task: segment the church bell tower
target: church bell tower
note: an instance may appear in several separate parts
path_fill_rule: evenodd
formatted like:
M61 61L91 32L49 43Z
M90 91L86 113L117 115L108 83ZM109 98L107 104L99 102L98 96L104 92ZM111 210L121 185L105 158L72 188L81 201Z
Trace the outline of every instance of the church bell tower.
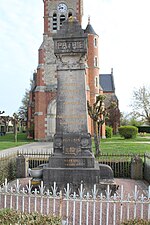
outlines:
M64 1L58 0L43 0L44 4L44 34L52 35L58 31L56 30L59 30L64 20L66 20L71 16L76 17L80 24L82 23L83 9L83 0L62 0Z
M83 11L83 0L43 0L44 6L44 26L43 41L38 51L38 64L37 69L34 73L33 78L33 83L32 88L30 94L30 99L28 111L28 128L34 128L34 140L49 140L55 133L56 108L56 100L57 82L56 75L57 77L56 70L57 67L56 62L56 58L54 54L54 48L53 37L57 32L61 28L63 21L67 20L69 17L75 17L81 26L82 21Z

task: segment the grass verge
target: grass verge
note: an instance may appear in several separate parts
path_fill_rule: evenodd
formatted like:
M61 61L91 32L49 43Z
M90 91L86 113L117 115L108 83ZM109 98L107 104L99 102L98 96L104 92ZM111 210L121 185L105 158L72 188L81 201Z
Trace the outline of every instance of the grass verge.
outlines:
M137 138L133 139L124 139L117 135L107 139L102 139L100 145L101 153L106 154L139 154L150 153L150 135L145 137L142 137L138 135ZM5 136L0 136L0 150L3 150L9 148L20 146L29 143L34 141L32 140L27 139L27 137L25 133L18 133L18 140L15 144L14 140L14 136L11 132L10 134L6 134ZM94 144L94 140L92 143L93 151L95 147Z
M33 142L33 140L31 140L27 139L27 137L26 133L18 133L18 139L17 137L18 141L16 142L14 142L14 135L11 133L9 133L4 136L0 136L0 150L2 150L14 147L20 146L28 143Z
M102 139L100 145L101 153L104 154L139 154L150 153L150 136L144 137L137 136L137 138L133 139L124 139L119 136L116 135L111 138L106 139ZM93 149L95 149L94 142L93 140Z

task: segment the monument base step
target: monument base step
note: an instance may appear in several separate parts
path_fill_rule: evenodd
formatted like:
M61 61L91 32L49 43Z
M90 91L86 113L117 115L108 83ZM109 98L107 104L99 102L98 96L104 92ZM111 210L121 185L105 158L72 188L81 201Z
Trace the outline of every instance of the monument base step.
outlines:
M78 192L80 188L81 183L83 183L83 186L86 192L91 192L94 187L95 183L96 184L98 191L103 193L104 195L107 188L109 184L110 188L110 191L111 189L113 194L117 189L117 186L115 182L114 182L112 169L109 166L105 165L100 165L100 167L98 168L44 168L43 171L43 179L44 185L48 190L56 181L57 186L59 190L63 190L67 187L67 183L69 183L70 184L71 192ZM104 169L105 171L105 177L104 174Z

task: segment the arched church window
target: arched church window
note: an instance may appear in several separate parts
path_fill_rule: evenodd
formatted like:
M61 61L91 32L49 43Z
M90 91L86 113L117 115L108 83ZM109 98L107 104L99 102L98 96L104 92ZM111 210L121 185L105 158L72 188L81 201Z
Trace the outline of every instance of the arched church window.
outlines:
M55 12L53 15L53 30L57 30L57 14Z
M63 21L67 20L66 19L65 15L61 15L60 18L60 28L62 25Z

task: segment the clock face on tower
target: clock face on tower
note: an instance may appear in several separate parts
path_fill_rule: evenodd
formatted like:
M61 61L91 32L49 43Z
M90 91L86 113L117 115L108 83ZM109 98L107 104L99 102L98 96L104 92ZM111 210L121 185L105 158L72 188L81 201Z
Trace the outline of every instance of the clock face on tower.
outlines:
M66 12L67 10L67 5L63 3L60 3L57 8L59 12Z

